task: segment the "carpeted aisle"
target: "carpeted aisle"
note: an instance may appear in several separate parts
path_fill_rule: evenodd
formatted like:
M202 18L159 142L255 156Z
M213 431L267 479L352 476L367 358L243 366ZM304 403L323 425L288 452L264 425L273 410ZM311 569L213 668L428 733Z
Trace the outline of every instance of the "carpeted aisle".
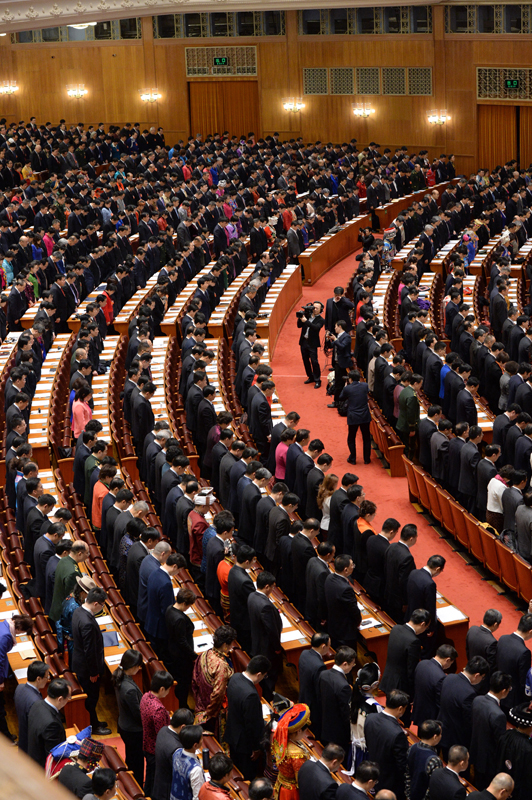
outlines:
M294 309L284 326L278 340L272 364L279 398L286 412L296 409L301 416L300 427L309 428L312 436L323 440L327 452L334 457L332 472L340 477L348 471L357 473L368 498L377 504L376 526L389 516L396 517L402 524L415 523L418 527L420 535L413 553L418 567L423 566L430 555L441 554L447 559L446 569L437 580L439 590L453 603L470 617L471 624L479 624L486 608L497 608L503 613L503 620L499 633L509 633L516 629L516 625L522 611L517 610L510 597L499 594L496 588L482 578L475 568L468 565L464 557L454 550L454 539L443 540L426 519L424 514L409 502L406 478L391 478L373 451L371 465L364 465L362 458L362 445L360 434L357 443L357 466L347 464L348 451L346 442L347 430L345 418L340 418L335 409L326 408L331 399L325 394L326 372L323 354L320 359L322 366L322 388L316 390L313 385L304 385L305 375L298 345L299 333ZM318 300L324 303L333 295L333 288L338 285L346 287L358 264L353 253L327 273L312 287L304 287L301 304Z

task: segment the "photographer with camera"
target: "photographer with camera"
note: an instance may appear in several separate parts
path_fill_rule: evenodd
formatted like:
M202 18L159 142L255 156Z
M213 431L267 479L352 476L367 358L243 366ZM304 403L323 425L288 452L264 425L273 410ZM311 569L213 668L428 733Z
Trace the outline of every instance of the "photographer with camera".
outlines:
M321 372L318 360L318 350L321 346L320 337L320 332L325 323L321 314L324 307L321 302L317 301L312 304L308 304L302 308L302 310L296 312L297 320L297 327L302 329L299 342L303 362L307 376L306 384L314 383L314 388L320 388L321 384Z
M346 321L342 319L335 322L335 334L328 332L326 335L327 341L334 346L334 352L333 361L335 377L335 384L334 399L333 403L327 405L330 408L337 408L339 403L340 394L344 386L348 371L352 369L351 336L346 330L347 326Z

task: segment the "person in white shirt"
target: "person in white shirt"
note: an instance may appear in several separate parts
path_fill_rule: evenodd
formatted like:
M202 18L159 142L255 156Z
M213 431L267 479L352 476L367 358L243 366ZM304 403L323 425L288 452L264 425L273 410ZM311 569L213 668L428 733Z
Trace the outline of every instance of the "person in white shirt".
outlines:
M486 522L500 533L503 529L504 516L502 502L502 495L508 485L507 481L514 470L513 465L505 465L500 469L498 474L488 482L487 493L487 499Z

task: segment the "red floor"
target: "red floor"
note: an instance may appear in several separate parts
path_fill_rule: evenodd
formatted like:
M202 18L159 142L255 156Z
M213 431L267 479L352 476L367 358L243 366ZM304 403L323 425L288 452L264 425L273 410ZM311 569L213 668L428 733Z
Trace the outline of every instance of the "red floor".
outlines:
M391 478L373 452L371 465L364 465L362 458L362 444L360 436L357 445L358 462L355 468L347 463L348 452L346 440L347 430L345 418L340 418L335 410L326 407L330 400L325 393L326 373L323 354L320 359L323 366L323 381L321 389L314 389L313 385L304 385L305 375L298 345L299 336L294 309L284 326L278 340L272 364L279 397L286 412L296 409L301 416L300 427L310 428L312 438L319 437L324 441L326 451L334 457L332 472L340 477L347 471L357 474L368 498L377 504L376 525L380 524L388 517L396 517L402 524L415 523L421 533L413 552L417 567L423 566L430 555L441 554L448 560L445 569L437 581L439 591L470 617L470 624L479 624L486 609L497 608L504 614L499 634L515 631L520 614L509 599L501 595L453 550L450 542L444 541L409 501L406 478ZM348 257L327 273L313 287L304 287L301 303L318 300L324 303L333 293L333 288L338 285L346 286L356 268L357 263L354 254Z

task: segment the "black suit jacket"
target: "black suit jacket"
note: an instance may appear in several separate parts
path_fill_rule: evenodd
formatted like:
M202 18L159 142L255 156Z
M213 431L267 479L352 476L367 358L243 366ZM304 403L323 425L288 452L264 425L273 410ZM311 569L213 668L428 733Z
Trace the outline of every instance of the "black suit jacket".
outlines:
M146 546L139 540L132 544L128 552L126 566L126 596L128 604L134 609L136 609L139 589L139 573L142 562L148 554Z
M264 553L269 561L278 563L278 559L279 555L278 550L279 541L283 536L287 536L290 530L291 522L287 512L282 506L276 506L271 509L269 516L268 531L268 536Z
M80 679L99 675L102 676L104 671L104 653L103 638L97 621L94 615L81 606L75 610L72 619L73 653L71 668Z
M289 447L287 452L286 459L285 483L286 483L291 491L294 491L296 476L296 463L303 450L299 444L294 441Z
M469 627L466 637L466 653L468 661L475 656L481 656L487 660L490 666L490 673L495 672L496 664L498 642L494 635L483 625ZM480 684L481 688L485 684L484 692L487 692L489 688L489 678L487 678Z
M480 457L480 453L476 445L469 441L463 445L460 454L460 470L458 484L458 491L465 495L475 497L477 493L477 481L476 470Z
M306 564L305 581L306 579L306 601L305 605L306 617L316 630L319 622L324 621L327 617L327 610L324 587L326 578L331 573L328 565L319 558L310 558Z
M173 755L177 749L183 747L178 736L169 726L165 725L157 734L155 749L155 774L152 792L152 800L169 800L171 791L173 768L172 763L173 759Z
M431 452L430 441L432 436L438 429L437 425L428 417L420 420L418 427L419 447L419 459L424 470L430 473L431 465Z
M385 694L397 688L407 693L412 699L414 692L414 676L416 667L419 662L421 651L421 644L419 638L408 624L394 626L390 632L388 644L386 664L380 685Z
M261 592L257 591L248 595L247 604L251 628L252 644L252 655L266 655L272 663L278 656L281 650L280 636L282 629L282 620L279 612L272 602Z
M300 346L304 346L314 350L321 347L320 336L320 332L325 323L323 317L319 316L303 323L298 317L297 323L297 327L302 329L299 341ZM305 335L308 330L308 336Z
M45 580L46 566L50 557L56 553L56 547L46 536L41 536L36 540L33 556L34 558L35 570L34 574L35 578L35 592L37 597L40 598L44 606L45 592Z
M429 782L429 790L431 800L465 800L466 796L466 788L461 782L457 774L444 766L435 770L431 775Z
M307 760L302 766L298 774L298 781L300 796L305 798L305 800L335 800L337 793L338 785L331 773L323 763Z
M291 542L295 596L294 601L301 613L306 614L306 601L307 597L306 572L308 562L316 557L316 552L311 542L306 535L300 531L294 537Z
M506 716L495 698L489 695L482 695L475 698L472 705L472 731L470 751L470 760L478 771L488 774L491 779L496 773L496 765L498 750L497 746L500 738L506 730Z
M340 643L352 643L356 640L361 619L361 614L358 608L357 597L351 583L341 576L331 573L325 578L324 590L327 609L328 631L335 647Z
M385 607L396 621L403 621L403 607L408 605L407 585L409 575L415 568L415 561L408 547L400 542L390 544L386 551L383 599Z
M258 448L262 452L267 446L268 442L267 437L271 435L273 427L271 413L271 408L265 395L260 391L252 398L249 416L249 431L256 443Z
M271 510L275 507L275 503L271 496L267 495L260 498L256 506L255 529L253 540L253 546L259 556L264 553L268 536L269 524L269 515Z
M477 424L478 418L477 411L474 399L470 392L464 388L458 392L456 399L456 418L457 422L467 422L471 426Z
M256 516L257 506L261 498L261 492L258 486L252 481L244 489L242 493L242 501L240 507L240 511L238 532L239 538L243 539L247 544L253 546L254 537L256 532Z
M501 706L506 713L511 707L526 701L525 688L526 676L531 665L531 652L521 637L514 633L500 637L497 648L496 668L512 676L512 690L506 699L501 702Z
M384 584L385 568L385 555L390 543L384 536L378 535L369 538L366 544L367 564L367 569L363 583L366 590L375 601L381 603Z
M370 714L366 717L364 728L368 757L371 761L375 761L379 764L380 770L379 785L381 789L388 789L394 792L398 800L403 800L405 795L404 786L407 761L408 741L403 728L397 720L388 715L382 713Z
M235 564L229 571L228 584L229 599L231 619L231 624L238 632L243 631L247 632L251 630L251 626L247 601L249 595L255 591L254 585L246 570Z
M477 469L477 507L485 512L487 505L487 488L490 481L497 473L497 469L493 463L484 457L478 462Z
M437 588L434 580L426 569L422 568L413 570L408 576L407 585L407 592L408 608L406 614L405 621L408 621L413 611L417 609L425 609L429 611L431 615L431 621L430 630L434 629L436 625L436 600Z
M228 703L225 739L232 751L245 754L250 754L254 751L259 749L264 730L264 723L260 698L255 685L241 673L236 673L230 678L227 688L227 697Z
M340 487L331 495L330 512L330 520L328 536L328 541L335 545L338 553L343 542L342 512L346 504L348 503L347 494L344 488Z
M441 689L446 674L437 660L432 658L421 660L415 668L414 681L414 696L413 715L412 717L414 724L419 725L425 720L430 719L436 720L439 712Z
M321 520L322 516L322 512L317 503L317 495L320 487L324 479L325 475L323 471L314 465L307 475L307 487L306 510L306 518L314 518Z
M440 374L443 364L442 360L436 353L432 352L428 355L425 366L423 389L432 402L439 402L440 380Z
M139 393L132 400L132 415L131 428L133 437L137 442L142 443L146 437L153 429L155 419L151 405L148 399Z
M477 694L475 688L463 673L447 675L442 685L440 699L440 709L438 718L443 724L442 747L448 748L454 744L461 744L469 749L471 736L472 703Z
M319 678L319 688L321 700L321 743L334 743L340 745L348 754L350 742L350 705L352 690L345 674L336 669L322 671Z
M311 726L317 738L321 738L321 701L320 676L326 669L323 659L319 653L312 649L307 649L301 653L298 664L299 678L299 691L298 702L303 703L309 706L311 714Z
M46 759L51 749L66 740L66 736L60 713L43 700L33 704L28 714L28 755L44 768Z

